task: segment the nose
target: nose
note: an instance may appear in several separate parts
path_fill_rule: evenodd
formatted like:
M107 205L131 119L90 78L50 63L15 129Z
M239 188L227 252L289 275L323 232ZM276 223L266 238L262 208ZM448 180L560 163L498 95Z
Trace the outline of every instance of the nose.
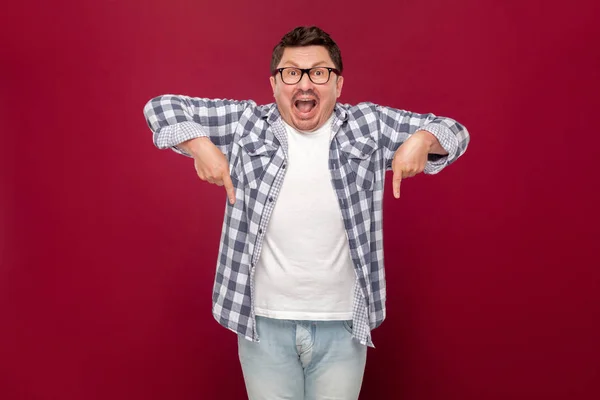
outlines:
M297 87L302 90L306 90L310 88L312 88L313 84L309 77L308 73L304 73L300 80L297 84Z

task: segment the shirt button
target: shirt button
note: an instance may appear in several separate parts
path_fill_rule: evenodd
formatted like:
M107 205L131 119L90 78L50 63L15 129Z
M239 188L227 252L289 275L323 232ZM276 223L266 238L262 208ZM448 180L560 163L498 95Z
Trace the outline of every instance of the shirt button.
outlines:
M264 230L260 229L258 231L259 235L261 235L263 231Z
M286 169L286 165L285 163L282 165L282 169Z
M273 202L273 197L269 197L268 201L271 202Z

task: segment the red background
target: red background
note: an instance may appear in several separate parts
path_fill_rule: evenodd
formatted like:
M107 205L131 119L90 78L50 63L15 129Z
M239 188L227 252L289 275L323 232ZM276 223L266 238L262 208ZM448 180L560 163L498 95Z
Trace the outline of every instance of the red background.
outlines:
M371 101L419 112L431 112L456 118L469 128L473 139L465 157L436 177L420 176L404 182L401 201L392 199L389 183L385 207L385 240L389 295L387 321L373 333L377 348L370 351L361 399L600 399L600 294L598 188L596 169L599 151L598 120L600 9L595 0L574 0L569 2L466 0L461 1L313 2L239 2L101 0L87 1L17 2L2 10L0 84L1 155L0 232L0 399L239 399L245 396L234 336L211 319L210 302L225 197L223 189L198 182L190 159L154 149L142 113L143 104L154 95L170 93L271 102L267 73L271 49L284 33L299 24L318 24L330 33L341 47L346 68L343 102Z

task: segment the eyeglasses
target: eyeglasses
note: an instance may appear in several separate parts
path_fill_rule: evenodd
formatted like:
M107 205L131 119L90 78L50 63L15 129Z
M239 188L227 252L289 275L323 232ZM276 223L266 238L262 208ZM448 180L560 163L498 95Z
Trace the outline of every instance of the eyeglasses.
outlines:
M334 68L326 67L316 67L304 69L293 67L286 67L282 68L278 68L271 72L274 77L278 73L279 73L284 84L293 85L301 81L302 77L306 73L313 84L321 85L326 84L330 78L331 72L333 72L339 76L341 76L340 71Z

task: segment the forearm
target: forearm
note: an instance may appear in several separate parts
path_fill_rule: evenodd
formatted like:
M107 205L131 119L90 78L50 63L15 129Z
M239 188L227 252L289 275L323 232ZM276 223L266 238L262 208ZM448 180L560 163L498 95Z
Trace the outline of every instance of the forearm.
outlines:
M426 131L432 134L436 139L441 149L434 144L433 148L430 154L440 154L445 156L443 162L447 165L451 164L464 154L470 140L470 136L466 128L461 124L450 118L430 115L426 123L417 129L420 131ZM442 153L436 152L443 149Z
M431 133L425 130L419 130L412 135L420 138L427 144L429 154L433 154L437 155L446 156L449 154L441 145L438 139Z
M386 107L378 106L382 135L382 143L385 150L386 164L390 169L392 160L397 149L407 140L413 136L422 137L428 144L429 161L425 169L425 173L436 173L455 161L466 151L470 138L469 134L465 127L451 118L441 117L431 114L422 114Z
M144 108L144 114L148 125L152 131L154 144L161 149L170 148L178 152L189 155L184 143L196 138L207 137L224 153L228 152L232 139L232 135L243 112L249 107L256 106L253 101L240 101L198 98L194 98L186 96L164 95L151 99Z
M208 137L199 137L192 139L188 140L177 145L177 148L182 151L187 155L189 155L193 157L197 156L203 146L207 143L212 143Z

